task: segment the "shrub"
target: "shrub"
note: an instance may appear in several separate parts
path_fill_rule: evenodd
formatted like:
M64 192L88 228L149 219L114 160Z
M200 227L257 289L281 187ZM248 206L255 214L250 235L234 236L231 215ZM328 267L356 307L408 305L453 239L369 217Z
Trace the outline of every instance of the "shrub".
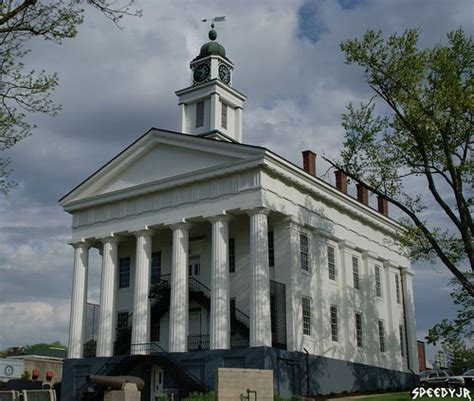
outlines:
M215 401L215 397L213 392L207 393L200 393L194 392L190 394L185 398L184 397L183 401Z

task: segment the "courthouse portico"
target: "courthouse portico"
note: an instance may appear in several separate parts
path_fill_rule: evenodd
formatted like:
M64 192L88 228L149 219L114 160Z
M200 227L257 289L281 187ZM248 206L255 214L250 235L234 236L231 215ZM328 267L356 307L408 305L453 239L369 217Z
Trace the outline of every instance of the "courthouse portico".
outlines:
M132 345L146 344L150 342L150 313L149 309L150 269L153 238L169 229L172 233L171 295L168 351L173 352L187 352L188 292L188 245L190 227L207 222L198 222L204 218L199 217L184 219L180 222L158 224L134 231L112 233L106 237L91 237L71 244L74 248L74 266L69 358L81 358L84 344L88 265L90 247L101 248L102 264L100 295L99 332L97 346L97 356L112 356L115 322L116 273L118 269L118 249L120 241L129 236L135 237L136 247L136 263L133 302ZM212 226L211 269L210 349L230 349L230 309L228 238L229 222L233 218L250 218L250 262L251 274L247 285L251 288L250 319L250 346L271 346L270 313L270 304L267 232L267 217L270 211L262 207L231 214L221 210L214 215L205 218ZM143 353L147 350L142 347L132 347L131 353Z

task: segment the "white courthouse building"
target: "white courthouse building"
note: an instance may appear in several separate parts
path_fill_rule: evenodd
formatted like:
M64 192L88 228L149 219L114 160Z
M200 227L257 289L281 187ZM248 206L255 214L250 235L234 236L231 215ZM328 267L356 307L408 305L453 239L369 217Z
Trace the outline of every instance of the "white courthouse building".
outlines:
M394 243L402 228L388 216L387 201L378 198L378 208L369 207L367 189L358 185L356 198L347 194L347 179L336 171L336 187L316 177L314 152L303 151L303 168L296 166L268 149L245 144L242 122L246 97L232 86L234 67L212 29L198 56L191 63L191 85L176 92L180 110L179 133L152 128L61 199L60 204L72 217L71 245L75 248L68 360L64 364L63 400L81 400L87 374L130 374L140 376L148 383L141 400L151 400L167 388L177 388L184 394L192 389L212 389L215 367L238 367L274 369L275 389L284 395L324 393L398 387L410 384L418 367L411 264ZM98 248L102 257L98 330L94 353L85 355L87 286L90 248Z

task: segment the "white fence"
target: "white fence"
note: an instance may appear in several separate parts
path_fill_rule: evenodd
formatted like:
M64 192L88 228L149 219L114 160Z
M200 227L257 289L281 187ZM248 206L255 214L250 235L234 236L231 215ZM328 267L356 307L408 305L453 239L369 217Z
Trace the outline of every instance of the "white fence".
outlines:
M56 395L55 390L23 390L22 393L23 398L22 396L23 401L56 401Z
M18 401L20 398L19 392L17 391L12 390L10 391L0 391L0 401Z
M57 401L55 390L23 390L21 393L17 391L12 390L10 391L0 391L0 401L21 401L19 400L26 401Z

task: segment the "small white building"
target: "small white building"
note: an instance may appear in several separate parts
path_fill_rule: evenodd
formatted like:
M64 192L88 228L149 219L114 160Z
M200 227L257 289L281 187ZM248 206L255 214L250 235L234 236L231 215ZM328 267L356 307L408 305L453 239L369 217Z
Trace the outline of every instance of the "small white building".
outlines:
M358 186L358 200L347 194L347 182L343 174L336 173L337 189L315 176L315 154L309 151L303 152L304 168L294 165L268 149L244 144L242 129L244 95L231 86L234 68L212 30L209 34L211 41L202 46L199 56L192 60L190 86L177 92L180 110L180 132L151 129L61 199L60 204L73 217L71 245L75 248L69 350L69 359L65 366L65 379L78 384L78 379L67 379L66 370L90 362L89 373L95 373L93 358L83 359L89 249L99 248L102 255L99 326L96 355L101 361L118 353L149 356L170 352L207 385L212 385L211 366L253 367L248 356L264 348L269 352L259 368L275 368L275 387L282 393L321 393L363 388L359 373L378 375L373 383L366 379L365 388L405 385L410 372L418 371L417 349L410 261L401 254L394 241L403 228L387 216L387 202L378 199L378 210L369 207L367 189ZM150 365L143 378L150 383L150 391L142 399L152 399L167 383L167 370L155 360ZM328 368L334 365L343 370L350 366L354 377L343 379ZM198 353L212 356L214 366L198 365ZM308 353L316 367L308 371L300 353ZM321 360L329 366L321 372Z

